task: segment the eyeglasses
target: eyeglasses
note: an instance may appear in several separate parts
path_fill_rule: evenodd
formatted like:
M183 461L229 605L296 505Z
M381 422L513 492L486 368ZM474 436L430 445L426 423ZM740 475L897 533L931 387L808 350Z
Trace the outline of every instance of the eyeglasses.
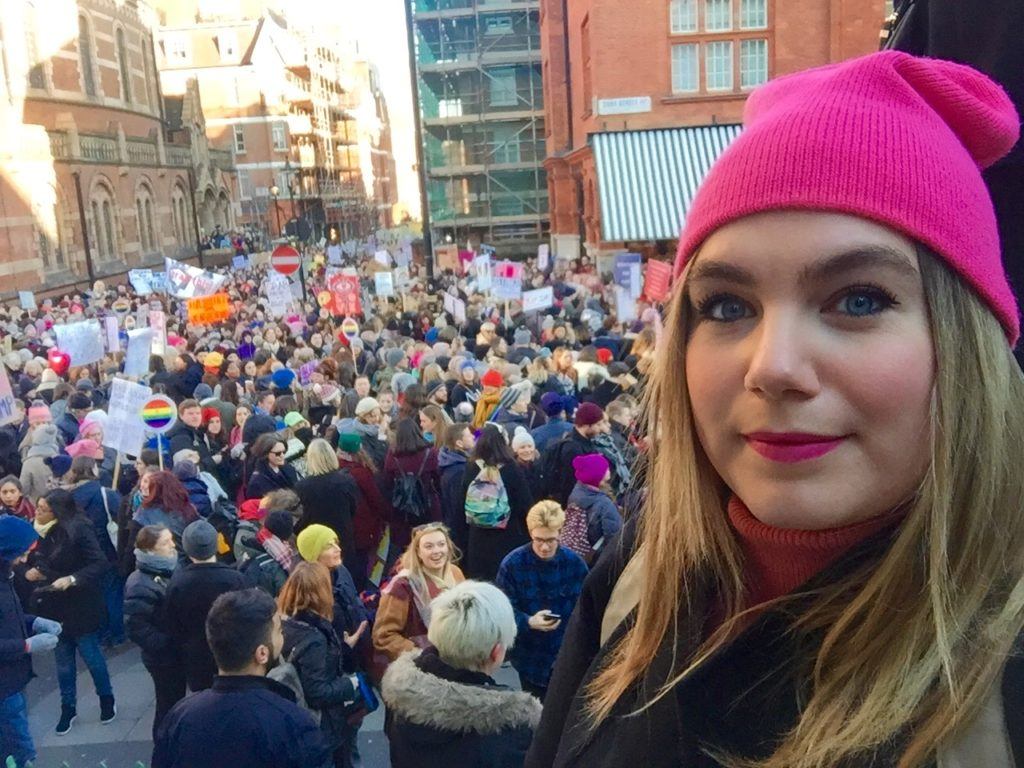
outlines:
M550 546L554 546L558 544L559 540L557 537L553 538L543 538L531 537L532 542L539 545Z
M285 450L282 450L278 451L271 451L269 455L276 456L281 456L285 455L286 451Z

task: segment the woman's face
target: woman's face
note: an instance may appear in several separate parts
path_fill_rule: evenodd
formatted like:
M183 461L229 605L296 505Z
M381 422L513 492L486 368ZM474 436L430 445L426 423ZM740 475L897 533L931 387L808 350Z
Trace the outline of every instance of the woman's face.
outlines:
M159 556L166 557L171 557L176 555L176 549L172 533L169 529L165 529L161 533L153 549L153 553Z
M319 333L313 333L310 338L310 346L315 348L319 348L323 346L323 336Z
M447 563L449 556L449 549L447 535L442 531L435 531L424 535L419 540L417 548L417 555L423 567L433 571L441 571Z
M232 380L237 380L239 377L241 372L239 367L237 363L229 363L225 370L227 377Z
M251 415L251 411L246 407L236 407L235 420L237 426L242 427Z
M141 495L145 498L149 495L151 482L151 473L140 476L139 487Z
M285 444L279 442L274 445L267 458L271 467L280 467L284 465L285 459L286 448Z
M426 413L421 411L419 414L419 418L421 429L424 433L433 433L435 428L435 423Z
M21 502L22 493L15 484L11 482L7 482L0 486L0 501L5 507L14 508Z
M250 360L246 362L243 370L248 377L254 377L256 374L256 366L254 361Z
M342 551L337 541L331 543L328 547L324 549L318 559L319 563L332 570L338 568L342 563Z
M535 446L527 444L528 445L521 445L515 449L515 455L520 461L528 463L534 461L537 455L537 452Z
M38 501L36 507L35 520L39 523L43 525L50 523L55 519L55 516L45 497L41 497Z
M913 243L886 228L846 215L804 212L773 212L745 218L721 228L708 239L688 271L687 286L693 320L686 352L686 378L699 440L717 472L760 521L779 528L822 529L851 524L887 512L912 496L928 465L935 361L922 280Z
M82 438L87 439L91 439L100 444L102 443L103 433L102 425L97 424L92 424L85 432L81 433Z
M222 423L220 418L212 418L208 421L207 428L207 432L210 434L220 434L222 430Z

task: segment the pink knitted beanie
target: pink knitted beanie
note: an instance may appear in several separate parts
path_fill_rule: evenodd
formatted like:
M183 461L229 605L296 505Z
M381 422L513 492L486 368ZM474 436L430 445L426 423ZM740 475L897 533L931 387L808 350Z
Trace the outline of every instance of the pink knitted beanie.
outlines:
M596 487L600 485L605 476L609 472L610 465L608 461L603 455L595 453L582 455L575 457L572 462L576 480L584 484Z
M817 210L851 214L885 225L932 249L979 294L1003 326L1012 346L1016 344L1020 330L1018 308L1002 266L996 219L980 172L1005 155L1017 141L1021 124L1011 101L997 84L970 67L935 59L919 58L895 51L887 51L774 79L751 94L745 106L744 131L722 155L704 181L685 220L675 266L677 276L710 233L730 222L754 213L785 209Z

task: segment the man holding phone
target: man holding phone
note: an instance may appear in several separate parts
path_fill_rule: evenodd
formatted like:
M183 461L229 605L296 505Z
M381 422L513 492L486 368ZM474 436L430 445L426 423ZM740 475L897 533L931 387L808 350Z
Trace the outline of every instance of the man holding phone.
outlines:
M509 658L519 674L522 689L535 695L543 701L555 659L563 638L566 619L570 616L578 599L588 567L577 554L559 544L559 536L565 520L565 513L557 502L547 500L536 503L525 518L532 542L510 552L501 563L495 582L509 598L515 613L518 635Z

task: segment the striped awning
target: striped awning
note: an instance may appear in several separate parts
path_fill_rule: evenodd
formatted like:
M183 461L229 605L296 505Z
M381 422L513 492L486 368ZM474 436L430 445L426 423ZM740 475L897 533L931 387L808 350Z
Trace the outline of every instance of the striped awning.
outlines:
M687 211L699 185L713 163L740 131L741 125L731 124L667 129L600 133L591 136L597 170L603 241L627 241L670 240L678 237Z

